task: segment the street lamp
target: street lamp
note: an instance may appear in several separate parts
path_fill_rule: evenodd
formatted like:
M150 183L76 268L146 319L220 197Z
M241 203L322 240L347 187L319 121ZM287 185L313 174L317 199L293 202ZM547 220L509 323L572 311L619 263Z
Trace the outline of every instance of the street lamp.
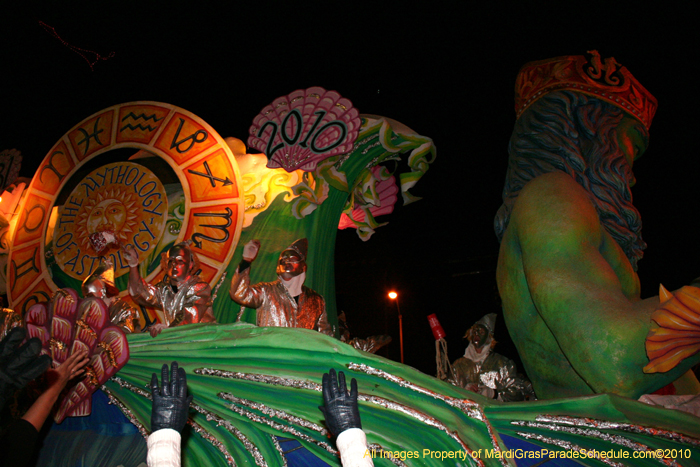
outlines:
M404 352L403 339L402 320L402 316L400 310L399 304L398 295L395 291L391 291L387 294L389 298L396 301L397 308L399 321L400 335L400 345L401 363L404 364Z

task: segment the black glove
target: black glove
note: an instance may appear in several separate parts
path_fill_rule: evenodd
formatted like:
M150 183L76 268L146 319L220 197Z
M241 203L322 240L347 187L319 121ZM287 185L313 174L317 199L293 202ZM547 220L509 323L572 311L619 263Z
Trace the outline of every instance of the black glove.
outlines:
M344 372L340 371L338 378L334 369L330 369L329 373L323 374L322 385L322 389L324 401L324 406L319 407L325 417L326 424L333 435L337 436L344 431L351 428L361 428L361 424L357 400L358 396L357 381L353 378L351 381L351 390L349 394L347 391Z
M39 356L42 347L40 339L36 338L29 339L26 343L20 345L26 336L26 328L17 327L12 329L0 344L0 410L4 405L6 400L15 390L23 388L26 384L46 371L50 366L52 359L47 355Z
M151 423L151 431L154 432L161 429L169 428L181 432L186 424L188 417L188 409L193 396L187 397L187 392L186 375L184 369L178 368L177 361L171 364L170 378L169 382L168 367L164 364L161 371L162 376L162 391L158 386L158 381L156 373L152 374L151 386L153 399Z

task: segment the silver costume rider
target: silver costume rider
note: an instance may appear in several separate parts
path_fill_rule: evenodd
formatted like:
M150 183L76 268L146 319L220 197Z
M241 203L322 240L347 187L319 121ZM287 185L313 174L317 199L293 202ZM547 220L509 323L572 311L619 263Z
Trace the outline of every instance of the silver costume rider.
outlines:
M503 401L517 401L534 399L534 393L530 382L518 375L513 361L493 351L496 342L493 338L496 316L495 312L484 316L469 329L464 337L470 341L464 356L456 360L452 366L453 375L450 379L451 383L490 398L496 398Z
M280 254L277 269L278 280L250 285L250 266L257 256L261 243L254 239L244 246L243 259L232 278L230 293L232 300L242 306L257 309L256 322L258 326L293 327L311 329L333 336L333 331L328 321L323 297L311 289L303 285L306 275L306 259L308 242L305 238L296 241Z
M170 247L167 256L163 255L162 260L165 277L155 285L151 285L141 278L138 272L138 253L129 245L123 249L124 257L130 266L129 281L129 293L136 303L141 305L155 308L163 311L164 322L155 325L150 328L150 332L153 337L160 333L162 329L180 325L200 323L215 323L212 307L211 288L208 283L203 281L193 273L198 269L198 260L186 241Z
M118 297L119 292L114 283L114 272L113 265L109 259L102 258L99 265L95 271L83 281L81 288L83 297L96 297L101 299L108 308L109 312L110 322L121 327L125 332L130 333L140 331L140 315L139 311Z

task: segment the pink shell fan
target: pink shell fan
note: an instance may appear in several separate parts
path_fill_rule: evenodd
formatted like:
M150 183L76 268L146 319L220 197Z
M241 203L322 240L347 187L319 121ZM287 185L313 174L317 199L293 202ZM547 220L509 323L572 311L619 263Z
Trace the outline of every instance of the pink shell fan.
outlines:
M83 416L91 414L91 395L125 365L129 358L129 351L126 336L120 328L110 324L108 308L101 299L92 297L81 299L73 289L59 289L48 303L38 303L29 308L25 317L29 337L39 337L42 342L42 353L50 355L56 367L64 362L72 352L80 350L87 351L90 359L83 377L67 388L61 399L54 419L58 424L67 416Z
M268 158L267 168L283 168L289 172L299 169L306 171L313 171L319 162L329 157L350 152L353 147L361 126L359 112L348 99L342 98L336 91L327 91L320 87L312 87L305 90L297 90L288 95L277 98L270 105L266 106L254 120L249 132L248 145L266 154Z

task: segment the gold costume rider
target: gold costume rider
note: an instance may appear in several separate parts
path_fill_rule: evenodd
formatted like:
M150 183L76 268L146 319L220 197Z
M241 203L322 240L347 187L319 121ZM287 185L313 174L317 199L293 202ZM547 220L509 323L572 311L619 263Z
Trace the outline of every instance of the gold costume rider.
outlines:
M306 258L309 242L304 238L296 241L280 254L277 269L278 280L250 285L250 266L257 256L261 243L255 239L244 245L243 259L232 278L230 293L232 300L242 306L256 309L256 325L261 326L294 327L312 329L333 337L333 331L328 321L323 297L311 289L303 285L306 275Z
M100 264L94 272L83 281L81 289L83 297L96 297L101 299L108 308L111 323L121 327L126 333L131 333L140 331L140 312L118 297L119 292L114 283L114 272L113 265L109 259L102 258Z
M155 285L151 285L141 278L138 271L138 255L132 246L128 245L122 250L125 258L130 267L129 278L129 293L136 303L141 305L155 308L163 311L164 322L151 326L150 333L154 337L161 332L164 328L187 324L204 323L216 323L212 309L211 287L194 274L198 267L198 260L186 241L170 247L166 258L164 253L162 259L165 275L163 279Z

